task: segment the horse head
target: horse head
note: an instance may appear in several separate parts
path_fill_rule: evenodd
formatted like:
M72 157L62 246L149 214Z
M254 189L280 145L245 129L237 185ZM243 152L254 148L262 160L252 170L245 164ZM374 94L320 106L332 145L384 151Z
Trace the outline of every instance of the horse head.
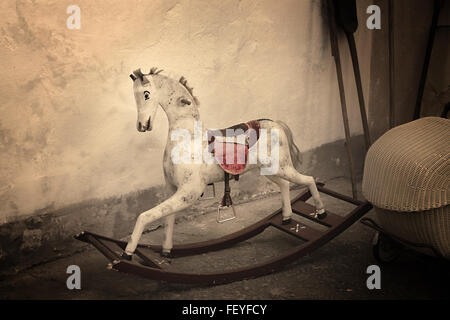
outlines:
M153 127L153 123L159 103L159 98L158 91L152 76L156 75L162 71L152 67L149 74L143 74L141 69L135 70L130 76L133 81L133 87L137 108L138 115L136 127L139 132L151 131Z
M137 125L137 131L142 132L151 131L153 127L153 122L155 118L158 106L162 107L166 113L169 119L169 124L173 120L175 121L181 118L192 117L198 120L198 112L197 107L199 103L197 99L193 94L193 89L187 85L187 80L182 76L179 82L159 74L162 70L153 67L148 74L143 74L140 69L134 71L130 76L133 81L133 88L138 112Z

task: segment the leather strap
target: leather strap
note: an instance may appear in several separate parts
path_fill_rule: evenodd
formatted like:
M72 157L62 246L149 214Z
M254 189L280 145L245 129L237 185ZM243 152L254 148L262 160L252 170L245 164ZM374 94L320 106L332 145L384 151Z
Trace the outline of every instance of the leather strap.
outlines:
M232 201L230 193L231 193L229 182L229 173L228 173L224 171L224 179L225 185L224 190L224 194L221 205L227 207L232 205Z

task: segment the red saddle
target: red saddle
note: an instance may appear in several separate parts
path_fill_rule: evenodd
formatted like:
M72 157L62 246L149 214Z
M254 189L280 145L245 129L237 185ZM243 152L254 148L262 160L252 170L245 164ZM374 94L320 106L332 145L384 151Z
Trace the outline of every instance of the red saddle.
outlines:
M214 156L218 163L225 172L237 176L245 170L248 159L248 150L258 141L259 137L260 124L258 120L254 120L246 123L242 123L228 128L216 130L208 130L208 149ZM228 138L237 138L234 140L244 140L244 143L223 141L216 141L217 137Z

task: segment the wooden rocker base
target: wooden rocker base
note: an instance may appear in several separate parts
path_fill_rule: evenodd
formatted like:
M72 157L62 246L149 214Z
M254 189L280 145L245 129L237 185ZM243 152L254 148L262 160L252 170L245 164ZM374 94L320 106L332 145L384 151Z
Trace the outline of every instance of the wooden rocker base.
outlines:
M173 258L184 256L189 256L224 249L258 235L270 226L274 227L304 241L302 244L277 257L258 264L235 269L224 272L204 273L186 273L175 270L170 264L164 263L165 259L160 256L162 250L161 246L139 244L135 252L135 256L139 257L143 263L122 259L119 254L125 249L127 242L113 239L85 231L75 236L76 239L92 244L97 249L110 261L108 268L116 271L133 274L154 280L190 284L201 284L206 285L228 283L256 277L272 273L281 269L286 265L316 250L344 231L372 208L370 203L356 200L323 187L323 184L317 184L318 190L335 198L354 204L356 208L343 217L327 211L326 217L322 219L315 218L312 214L315 208L305 202L311 197L310 191L305 191L292 200L292 209L294 214L289 224L282 224L282 212L280 208L267 217L254 224L232 234L213 240L182 245L174 246L171 252ZM295 220L295 214L328 228L324 231L320 231ZM144 255L142 248L151 253Z

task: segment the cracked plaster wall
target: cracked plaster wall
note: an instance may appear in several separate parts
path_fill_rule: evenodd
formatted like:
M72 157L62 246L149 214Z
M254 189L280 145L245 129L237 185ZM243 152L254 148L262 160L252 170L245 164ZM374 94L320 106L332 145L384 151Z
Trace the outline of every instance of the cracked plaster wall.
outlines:
M344 138L334 63L330 54L329 37L320 1L287 0L277 1L211 1L201 0L117 1L55 1L8 0L0 2L0 51L2 76L0 80L0 224L17 220L35 213L49 212L90 199L114 197L161 185L163 181L161 161L166 137L167 121L162 112L158 113L157 126L152 133L141 134L135 130L136 112L129 72L141 66L146 73L153 65L167 70L166 74L185 75L201 102L200 113L206 127L224 127L243 121L263 117L285 120L290 125L300 148L305 151ZM354 135L362 132L347 45L341 37L342 62L346 81L351 128ZM365 91L367 96L370 68L371 37L362 19L356 36ZM76 3L81 9L81 30L66 29L66 7ZM364 20L366 5L362 5L357 11ZM28 234L32 238L40 238L38 234Z

